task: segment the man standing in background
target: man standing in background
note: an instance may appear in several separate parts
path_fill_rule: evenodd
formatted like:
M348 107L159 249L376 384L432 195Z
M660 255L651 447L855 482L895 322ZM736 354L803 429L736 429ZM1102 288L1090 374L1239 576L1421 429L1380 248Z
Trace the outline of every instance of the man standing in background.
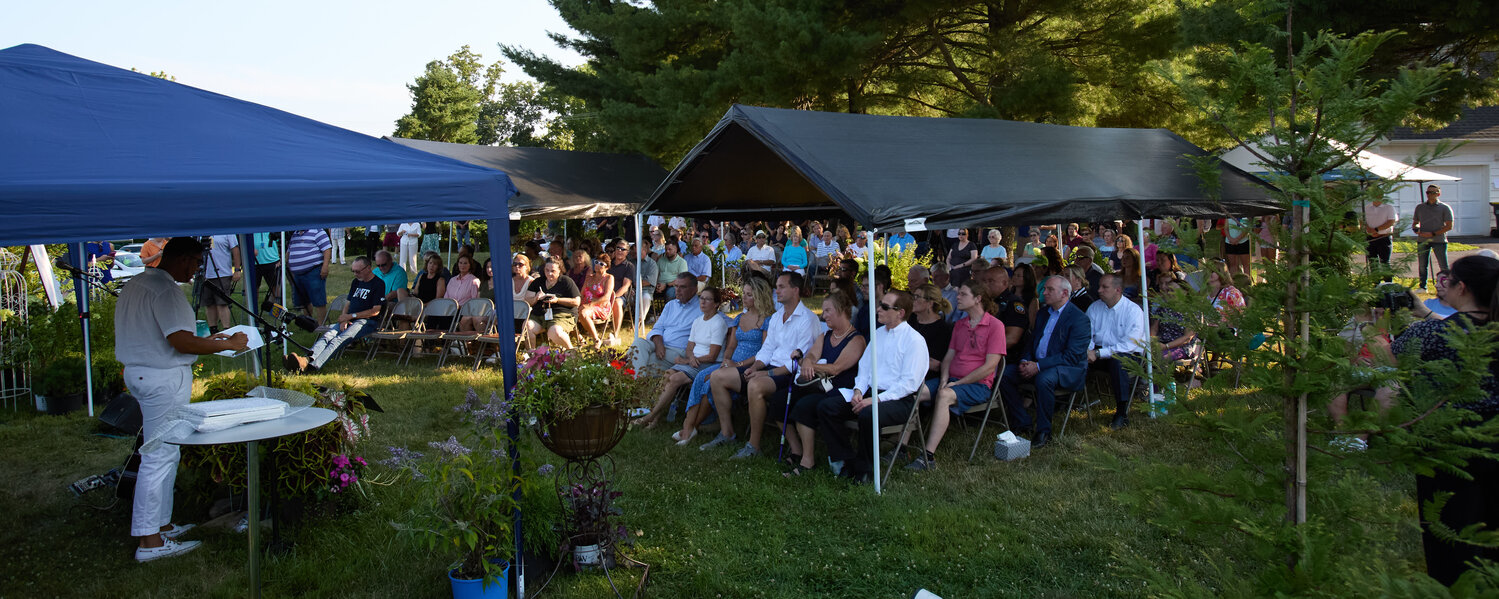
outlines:
M1412 228L1420 238L1417 248L1419 289L1426 292L1429 267L1429 252L1435 254L1439 267L1439 272L1448 270L1446 233L1453 228L1453 215L1450 206L1440 201L1441 191L1439 186L1433 184L1426 187L1426 201L1415 208Z

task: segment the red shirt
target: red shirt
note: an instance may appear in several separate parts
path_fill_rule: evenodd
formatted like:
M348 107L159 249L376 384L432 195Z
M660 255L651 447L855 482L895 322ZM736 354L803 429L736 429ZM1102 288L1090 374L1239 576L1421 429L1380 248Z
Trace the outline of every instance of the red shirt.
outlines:
M949 367L949 376L955 378L963 378L984 364L988 354L997 354L1002 356L1006 354L1005 326L991 314L985 313L978 325L974 327L970 318L965 317L954 323L949 347L954 353L953 359ZM992 373L979 383L992 387L996 375Z

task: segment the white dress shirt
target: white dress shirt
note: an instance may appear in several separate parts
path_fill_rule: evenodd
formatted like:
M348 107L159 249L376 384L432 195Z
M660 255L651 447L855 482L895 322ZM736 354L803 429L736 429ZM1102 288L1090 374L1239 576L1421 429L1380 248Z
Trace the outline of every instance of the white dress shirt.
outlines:
M882 402L901 399L916 392L923 383L929 368L929 354L924 338L904 321L892 331L883 325L874 331L871 341L860 358L854 384L854 391L864 391L866 397L870 395L869 390L873 373L878 372L881 389L877 399ZM874 363L875 358L872 351L873 347L878 347L878 364Z
M803 355L809 351L817 334L821 332L820 322L816 315L802 303L798 302L789 320L783 320L784 312L779 310L771 316L766 335L761 348L755 355L755 359L770 368L787 367L793 362L791 355L794 351L800 351Z
M1086 313L1091 325L1093 335L1090 347L1096 350L1099 358L1108 358L1115 354L1139 352L1150 346L1147 321L1142 308L1127 298L1120 298L1111 309L1104 300L1095 301L1091 304Z

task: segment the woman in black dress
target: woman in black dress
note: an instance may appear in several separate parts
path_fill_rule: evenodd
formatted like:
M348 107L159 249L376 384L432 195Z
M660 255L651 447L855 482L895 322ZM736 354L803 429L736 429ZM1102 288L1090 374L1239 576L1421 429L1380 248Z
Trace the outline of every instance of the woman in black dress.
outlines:
M980 259L980 253L977 245L970 240L970 232L966 229L960 229L957 240L953 248L949 251L948 262L950 268L949 273L951 283L954 287L962 285L970 277L972 265Z

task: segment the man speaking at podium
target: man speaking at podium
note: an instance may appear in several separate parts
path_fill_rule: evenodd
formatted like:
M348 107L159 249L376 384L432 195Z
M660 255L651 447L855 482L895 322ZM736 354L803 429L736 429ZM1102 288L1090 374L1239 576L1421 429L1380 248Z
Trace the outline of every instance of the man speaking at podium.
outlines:
M191 366L198 356L226 350L245 350L248 338L242 333L196 337L196 316L178 283L189 282L202 264L204 247L194 238L178 237L167 241L157 267L149 267L124 285L115 310L116 357L124 366L125 383L140 405L145 438L150 439L157 435L172 408L189 403L192 390ZM135 555L137 561L144 562L185 553L197 547L201 541L177 541L178 537L193 526L171 524L172 496L180 453L176 445L162 443L156 450L142 454L134 499L131 535L140 539Z

